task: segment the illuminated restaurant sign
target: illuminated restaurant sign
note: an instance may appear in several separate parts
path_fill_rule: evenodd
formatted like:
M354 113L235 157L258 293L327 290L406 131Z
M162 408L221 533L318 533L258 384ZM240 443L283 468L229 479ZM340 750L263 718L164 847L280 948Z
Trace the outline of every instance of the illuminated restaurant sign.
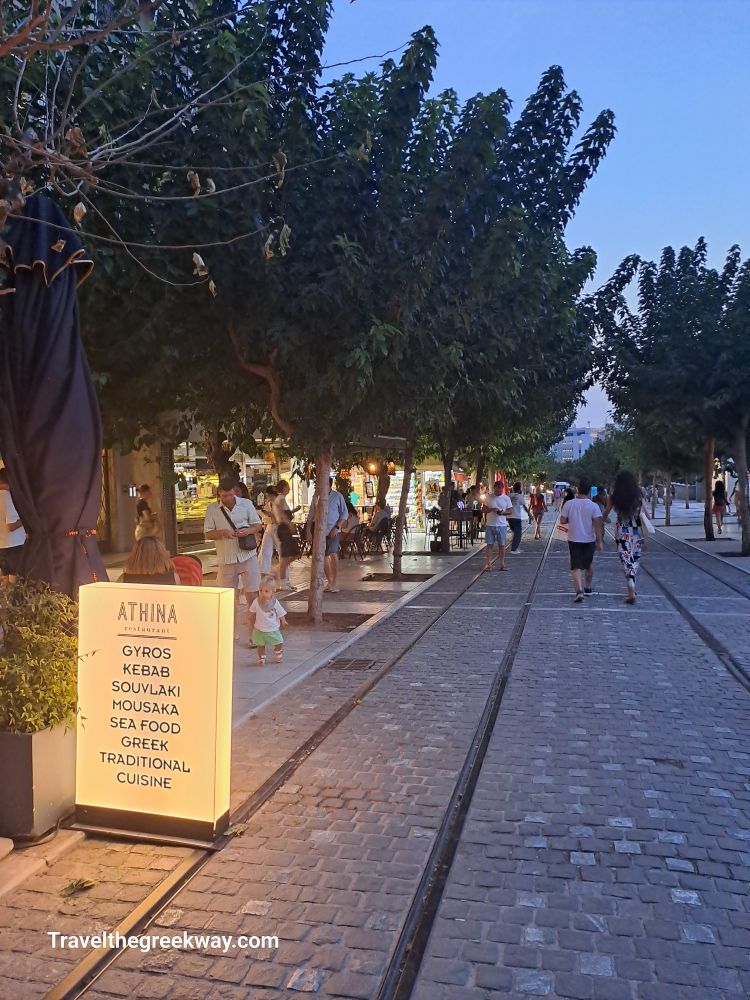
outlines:
M234 608L234 591L220 588L96 583L80 587L77 755L76 782L76 825L91 829L128 831L158 837L211 842L225 830L229 816Z

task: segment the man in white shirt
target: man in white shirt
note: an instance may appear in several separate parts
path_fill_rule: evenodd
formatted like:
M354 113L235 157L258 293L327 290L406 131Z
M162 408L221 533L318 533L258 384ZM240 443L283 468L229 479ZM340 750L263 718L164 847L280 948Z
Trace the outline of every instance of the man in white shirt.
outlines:
M592 484L588 478L582 477L578 485L577 495L563 504L560 519L561 525L568 525L568 544L570 556L570 569L575 591L574 603L581 603L585 596L592 595L593 567L594 551L603 549L603 520L601 508L591 500L590 495ZM582 573L585 573L585 582L582 586Z
M216 585L237 590L241 577L248 605L256 598L260 582L260 570L257 553L257 549L249 550L240 547L239 539L251 536L257 537L262 531L261 519L251 501L237 496L234 492L235 480L231 477L225 477L219 482L218 501L210 504L206 511L204 526L204 537L215 542L218 563Z
M331 484L328 501L324 571L326 578L325 590L330 593L338 593L337 580L337 571L338 553L340 545L340 532L346 524L348 517L348 512L343 495L334 489ZM316 491L315 502L311 505L307 520L307 534L308 542L312 541L312 529L319 498Z
M498 547L498 570L505 570L505 545L508 523L506 515L508 511L512 511L512 504L510 498L503 493L503 484L497 480L493 485L493 494L484 501L482 509L486 516L485 529L485 569L489 570L491 566L492 552L495 543Z
M13 502L10 491L8 475L6 469L2 468L0 472L0 583L15 582L20 565L26 534Z

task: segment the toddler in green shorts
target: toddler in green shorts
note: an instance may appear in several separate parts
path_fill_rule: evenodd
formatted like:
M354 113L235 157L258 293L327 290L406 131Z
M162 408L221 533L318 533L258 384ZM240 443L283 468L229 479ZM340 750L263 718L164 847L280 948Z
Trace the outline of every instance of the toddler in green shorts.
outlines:
M257 665L262 666L266 664L266 647L273 646L274 650L273 657L274 662L283 662L283 641L282 631L287 625L285 610L275 596L276 580L274 576L266 574L261 577L258 596L253 600L249 610L249 626L251 634L251 645L257 649Z

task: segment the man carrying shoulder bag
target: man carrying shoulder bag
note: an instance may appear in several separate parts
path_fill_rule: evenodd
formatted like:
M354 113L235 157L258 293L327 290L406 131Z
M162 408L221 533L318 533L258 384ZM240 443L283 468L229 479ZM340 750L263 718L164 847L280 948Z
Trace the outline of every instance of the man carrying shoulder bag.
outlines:
M241 583L248 605L257 597L260 581L260 568L257 555L257 540L262 531L262 521L252 502L236 495L234 491L235 479L225 476L219 483L218 500L207 507L204 524L204 537L215 542L218 563L216 585L237 590Z

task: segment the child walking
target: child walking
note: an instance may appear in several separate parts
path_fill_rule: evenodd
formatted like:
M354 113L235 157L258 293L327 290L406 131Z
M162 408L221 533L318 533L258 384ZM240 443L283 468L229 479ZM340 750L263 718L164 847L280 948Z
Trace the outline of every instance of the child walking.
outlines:
M286 611L275 596L276 580L274 576L267 574L262 576L258 594L250 606L248 619L251 636L251 645L257 649L257 666L263 666L266 662L266 647L274 646L273 661L279 664L283 659L283 641L282 630L286 628Z

